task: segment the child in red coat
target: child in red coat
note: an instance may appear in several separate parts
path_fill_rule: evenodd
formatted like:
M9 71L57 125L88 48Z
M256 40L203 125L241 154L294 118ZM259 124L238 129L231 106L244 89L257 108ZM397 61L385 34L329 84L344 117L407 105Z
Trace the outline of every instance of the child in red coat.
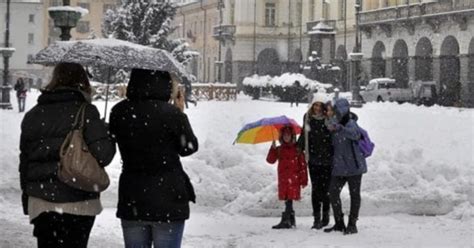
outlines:
M277 147L274 140L267 156L267 162L273 164L278 160L278 192L279 200L285 201L286 208L282 215L281 223L272 227L275 229L291 228L296 226L295 221L295 214L293 208L293 200L301 200L301 188L304 188L308 184L306 163L304 158L304 154L297 152L296 135L291 126L286 126L281 129L279 141L281 145Z

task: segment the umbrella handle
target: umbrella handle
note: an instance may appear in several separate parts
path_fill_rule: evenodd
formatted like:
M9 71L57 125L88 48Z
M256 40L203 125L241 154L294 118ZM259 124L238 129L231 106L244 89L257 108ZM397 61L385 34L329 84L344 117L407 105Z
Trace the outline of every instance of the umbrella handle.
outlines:
M109 84L107 84L106 89L106 96L105 103L104 116L104 120L106 120L107 114L108 97L109 93L108 95L109 91Z
M107 122L107 114L108 98L109 93L110 77L111 71L110 66L107 71L107 80L108 82L106 88L106 97L105 102L104 117L104 121Z

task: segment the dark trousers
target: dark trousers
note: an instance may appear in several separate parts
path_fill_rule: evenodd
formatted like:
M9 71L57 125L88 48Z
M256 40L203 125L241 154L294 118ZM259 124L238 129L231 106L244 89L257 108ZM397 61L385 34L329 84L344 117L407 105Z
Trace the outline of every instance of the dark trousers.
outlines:
M185 107L188 108L189 108L188 103L189 102L193 103L196 107L197 103L197 101L192 99L190 96L186 96L185 99Z
M293 98L291 98L291 102L290 106L292 107L294 102L296 105L296 107L298 107L299 101L299 99L295 97Z
M49 212L47 213L43 213L33 220L34 229L33 234L37 239L38 244L38 248L86 248L88 243L89 236L95 220L95 216L83 216L67 214L61 214L53 212Z
M360 192L362 175L356 175L358 176L342 177L336 176L332 177L331 181L330 192L330 197L335 219L337 221L343 219L343 215L340 197L340 194L346 182L347 182L349 186L350 200L350 214L349 218L357 220L358 219L361 202Z
M312 186L312 193L311 195L313 211L313 216L316 218L321 218L321 212L329 212L330 208L329 188L330 186L332 169L331 171L331 162L329 162L324 164L320 164L310 163L309 167L310 175Z
M290 213L294 212L293 205L293 201L291 200L286 200L285 203L285 211L286 213Z

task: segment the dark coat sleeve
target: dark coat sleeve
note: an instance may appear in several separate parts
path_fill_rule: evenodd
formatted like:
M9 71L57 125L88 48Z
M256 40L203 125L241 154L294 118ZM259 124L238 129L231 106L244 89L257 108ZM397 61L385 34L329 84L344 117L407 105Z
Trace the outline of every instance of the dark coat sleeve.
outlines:
M23 131L21 132L20 141L20 154L19 158L20 162L19 166L20 182L20 188L22 192L21 200L24 214L27 215L28 213L28 197L25 192L26 188L26 174L27 166L26 145L27 143L26 138L24 133ZM23 122L22 124L22 130L23 130Z
M87 105L85 113L84 134L84 138L87 145L92 155L96 158L98 162L101 166L105 166L109 164L112 160L116 152L115 143L111 137L104 122L100 118L99 112L95 106L91 105Z
M345 126L340 124L337 127L336 131L341 133L343 136L344 137L351 140L356 141L360 139L360 132L358 131L357 124L352 120L350 120Z
M267 155L266 161L271 164L274 164L278 159L278 148L272 146L269 151Z
M178 121L177 130L177 135L179 147L178 148L178 154L181 156L188 156L198 151L198 141L194 134L191 126L186 114L182 113L179 113L177 117Z

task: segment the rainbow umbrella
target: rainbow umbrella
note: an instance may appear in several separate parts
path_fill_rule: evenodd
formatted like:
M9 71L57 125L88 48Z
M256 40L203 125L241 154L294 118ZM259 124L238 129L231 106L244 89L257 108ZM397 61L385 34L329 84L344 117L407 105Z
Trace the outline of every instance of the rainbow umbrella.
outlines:
M255 122L247 124L240 130L236 139L233 143L251 144L255 144L278 140L280 135L279 133L281 128L288 125L292 127L297 135L301 133L301 128L296 121L292 119L285 116L278 116L280 117L265 118Z

